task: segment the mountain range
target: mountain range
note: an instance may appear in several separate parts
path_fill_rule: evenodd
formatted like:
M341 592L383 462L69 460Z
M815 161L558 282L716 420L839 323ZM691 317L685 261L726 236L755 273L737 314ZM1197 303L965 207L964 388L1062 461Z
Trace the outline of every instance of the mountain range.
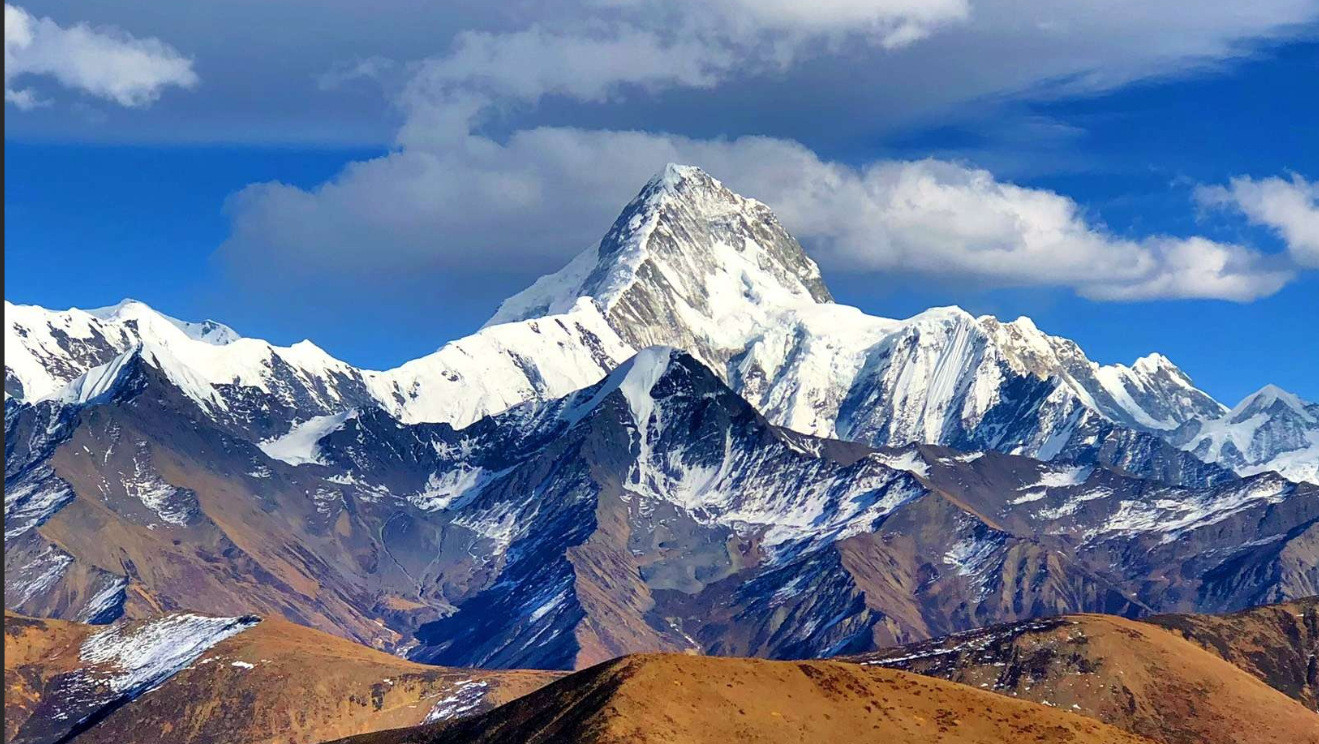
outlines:
M480 331L391 371L358 370L305 341L285 348L240 336L222 324L180 322L133 301L92 312L6 305L6 607L30 615L101 623L189 610L234 618L252 613L288 619L421 661L453 666L576 669L640 650L793 658L859 653L988 625L1063 613L1100 612L1132 617L1171 612L1222 612L1319 593L1319 407L1269 386L1230 409L1200 390L1170 361L1155 353L1128 366L1095 364L1073 342L1045 334L1026 318L1006 322L939 307L902 321L876 318L834 302L816 266L765 205L737 195L697 168L671 165L643 188L597 245L506 302Z

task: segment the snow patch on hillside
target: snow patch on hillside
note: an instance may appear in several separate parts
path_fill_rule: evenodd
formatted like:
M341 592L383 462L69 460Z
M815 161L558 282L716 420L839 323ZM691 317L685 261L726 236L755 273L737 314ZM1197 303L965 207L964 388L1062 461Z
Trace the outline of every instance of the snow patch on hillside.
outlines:
M220 642L257 624L260 620L252 616L233 618L180 614L137 623L120 624L87 638L80 649L80 660L96 668L87 671L89 677L108 686L112 691L133 698L150 691L190 665L206 651Z
M356 410L349 410L337 414L315 417L294 426L284 435L259 443L258 447L269 457L294 465L307 464L319 464L318 450L319 441L329 434L340 429L349 420L357 416Z
M454 719L476 710L481 706L489 690L489 685L486 681L469 679L457 683L451 692L443 698L437 701L432 709L423 720L423 724L427 724Z

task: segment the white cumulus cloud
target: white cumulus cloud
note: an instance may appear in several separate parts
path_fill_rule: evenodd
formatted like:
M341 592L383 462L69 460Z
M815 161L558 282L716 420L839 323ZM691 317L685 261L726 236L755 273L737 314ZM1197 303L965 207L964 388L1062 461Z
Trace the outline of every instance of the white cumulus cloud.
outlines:
M1289 252L1297 263L1306 267L1319 268L1319 182L1309 182L1299 174L1292 174L1290 179L1272 177L1256 180L1246 176L1232 178L1227 186L1203 186L1197 189L1196 196L1203 205L1233 210L1241 213L1252 223L1271 229L1283 239Z
M19 6L5 4L5 100L24 111L46 103L32 88L17 87L19 79L35 76L51 77L62 86L129 107L143 106L155 101L166 86L193 87L199 82L190 60L165 43L155 38L137 38L115 28L92 28L82 23L64 27L49 18L37 18Z
M969 8L958 0L930 2L829 0L811 5L808 24L799 5L782 1L714 0L703 15L685 0L672 4L668 27L648 0L605 3L621 13L568 28L534 24L515 32L459 34L446 54L416 63L397 101L405 117L390 154L351 164L333 179L309 190L275 182L249 186L229 201L232 231L219 253L237 266L270 266L275 272L385 278L400 271L460 275L502 265L530 271L550 271L604 233L620 208L652 174L671 161L700 165L736 190L770 204L827 270L931 276L993 286L1060 286L1094 299L1209 298L1248 301L1276 292L1296 274L1290 262L1243 246L1192 236L1122 236L1088 218L1080 206L1062 194L1005 183L988 171L945 160L881 161L857 166L828 160L792 139L754 136L706 139L661 132L532 125L493 137L482 128L510 107L534 107L549 95L597 104L625 97L629 90L714 89L751 68L771 72L848 41L902 47L890 34L915 34L968 19Z
M768 202L827 269L937 276L993 286L1066 286L1095 299L1212 298L1246 301L1278 291L1293 272L1258 251L1203 239L1154 236L1138 240L1116 237L1087 221L1074 201L1056 193L999 182L988 172L945 161L884 162L861 168L825 161L797 142L757 137L710 141L656 133L539 128L515 133L503 143L469 133L445 142L426 141L348 168L334 180L310 191L276 182L251 186L231 199L232 234L221 254L243 267L275 264L277 271L328 271L347 276L422 270L460 274L503 263L549 270L603 234L624 202L667 161L699 164L740 192Z

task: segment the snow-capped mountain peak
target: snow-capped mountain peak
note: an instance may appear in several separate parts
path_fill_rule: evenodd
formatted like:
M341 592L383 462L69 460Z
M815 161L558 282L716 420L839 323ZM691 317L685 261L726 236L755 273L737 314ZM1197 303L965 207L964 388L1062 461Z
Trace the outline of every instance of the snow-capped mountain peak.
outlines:
M589 297L634 349L659 344L677 345L716 365L736 351L749 334L773 321L773 314L783 309L832 301L815 264L764 204L738 195L698 168L673 165L651 180L623 211L600 243L577 256L567 267L540 280L503 303L487 326L566 311L580 298ZM681 343L673 344L672 332L682 333Z
M144 325L150 326L164 321L178 329L192 339L216 345L225 345L243 338L230 327L213 320L206 320L199 322L183 321L156 311L145 303L132 299L125 299L115 305L87 310L87 313L102 320L114 323L135 323L140 327ZM152 335L144 330L139 330L141 334L148 337Z
M1291 393L1271 383L1245 398L1232 409L1227 418L1234 423L1239 423L1262 413L1274 412L1297 416L1304 421L1314 423L1319 421L1314 410L1316 406L1305 401Z
M1223 464L1242 474L1275 471L1293 480L1319 483L1319 404L1308 403L1292 393L1270 384L1253 393L1219 417L1190 421L1173 434L1173 441L1203 460Z

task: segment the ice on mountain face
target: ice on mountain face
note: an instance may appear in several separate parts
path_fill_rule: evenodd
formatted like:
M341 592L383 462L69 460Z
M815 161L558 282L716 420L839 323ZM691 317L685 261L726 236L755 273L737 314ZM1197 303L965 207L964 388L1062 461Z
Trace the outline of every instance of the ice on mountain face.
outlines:
M874 453L872 457L887 466L899 470L903 470L924 477L929 477L929 465L917 449L913 448L896 454L886 453Z
M190 490L175 486L167 482L158 474L153 466L149 449L144 442L138 442L133 459L133 472L123 474L121 481L125 494L136 499L165 523L176 526L185 526L198 509L195 496Z
M439 511L459 507L476 497L487 484L499 477L503 473L488 471L480 467L459 465L449 471L432 473L428 478L426 485L420 492L408 496L408 501L423 511Z
M1034 517L1038 519L1053 520L1071 516L1077 513L1086 502L1112 497L1113 491L1105 487L1098 487L1075 493L1066 494L1066 500L1059 506L1051 508L1041 509L1035 512ZM1013 504L1023 503L1020 499L1012 502Z
M85 405L112 391L115 384L126 367L136 357L136 349L117 356L107 363L94 367L65 385L54 397L65 405Z
M964 522L962 526L966 533L943 555L943 562L953 568L958 576L966 577L974 590L973 596L976 602L983 601L990 593L995 570L1001 563L1000 552L1007 543L1007 534L987 529Z
M1017 505L1034 502L1044 499L1047 495L1049 491L1042 489L1033 489L1024 491L1021 496L1016 497L1006 502L1010 505Z
M1064 467L1054 468L1042 471L1038 479L1032 486L1050 488L1074 486L1085 482L1093 471L1092 467L1075 466L1077 467Z
M255 625L259 620L253 617L230 618L180 614L143 622L119 624L87 638L80 649L80 660L94 667L86 672L90 678L131 699L153 689L190 665L206 651L222 641Z
M128 577L112 576L106 579L104 584L84 605L74 618L80 622L93 623L108 615L112 618L119 613L118 608L122 605L124 598L124 593L128 585Z
M996 552L1004 544L1004 535L994 534L967 537L955 544L944 556L944 561L955 568L959 575L968 576L978 576L985 568Z
M273 439L258 443L258 447L269 457L294 465L313 463L319 463L318 446L321 439L332 432L339 430L345 422L356 416L356 410L349 410L341 413L315 417L294 426L284 435Z

